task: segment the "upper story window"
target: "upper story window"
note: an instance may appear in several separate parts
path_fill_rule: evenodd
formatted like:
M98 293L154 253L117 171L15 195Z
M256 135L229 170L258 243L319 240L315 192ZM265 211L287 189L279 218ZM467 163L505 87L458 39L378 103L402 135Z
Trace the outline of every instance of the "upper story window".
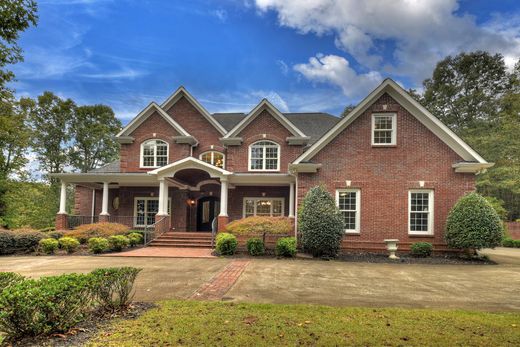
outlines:
M433 190L413 190L409 192L409 202L408 206L409 216L409 234L433 234L433 210L434 196Z
M343 216L344 222L344 229L346 233L360 233L360 189L341 189L336 191L336 200L338 207L340 211Z
M280 167L280 147L277 143L270 141L259 141L250 145L249 150L249 171L279 171Z
M221 153L216 151L210 151L208 152L202 153L200 156L200 160L220 168L224 169L225 165L224 162L224 154Z
M149 140L141 144L141 167L146 168L155 168L163 166L168 163L168 145L165 141L159 140Z
M387 146L396 145L396 113L382 113L380 114L372 114L372 145L377 146Z

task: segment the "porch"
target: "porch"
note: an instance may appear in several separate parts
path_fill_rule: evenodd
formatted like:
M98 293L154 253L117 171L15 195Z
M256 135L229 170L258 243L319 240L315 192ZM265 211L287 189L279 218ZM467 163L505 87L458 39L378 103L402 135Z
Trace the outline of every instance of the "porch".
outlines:
M60 209L56 218L56 229L74 228L78 225L105 221L124 224L132 229L153 230L156 238L166 232L212 232L215 221L220 231L230 221L253 215L265 215L294 217L295 195L294 177L287 174L273 174L251 173L235 174L200 161L194 158L187 158L153 171L141 173L93 174L58 174L62 182ZM66 194L68 184L75 184L75 204L72 215L67 215Z

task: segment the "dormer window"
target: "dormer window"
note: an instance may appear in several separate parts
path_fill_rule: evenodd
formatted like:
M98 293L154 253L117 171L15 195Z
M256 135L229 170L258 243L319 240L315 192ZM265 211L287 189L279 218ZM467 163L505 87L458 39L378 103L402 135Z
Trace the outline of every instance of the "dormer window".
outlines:
M168 145L165 141L159 140L149 140L141 144L141 161L140 166L143 168L157 168L166 165L168 162Z
M216 167L224 169L225 164L224 163L224 154L221 153L216 151L211 151L203 153L200 156L200 160L201 160L209 164L216 166Z
M280 167L280 147L277 143L270 141L260 141L254 143L250 145L249 150L249 171L279 171Z
M396 113L382 113L380 114L372 114L372 146L392 146L396 145Z

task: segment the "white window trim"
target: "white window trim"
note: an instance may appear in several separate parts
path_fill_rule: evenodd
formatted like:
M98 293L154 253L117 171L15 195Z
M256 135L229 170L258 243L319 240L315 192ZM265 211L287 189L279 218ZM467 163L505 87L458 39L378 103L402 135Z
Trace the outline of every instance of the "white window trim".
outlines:
M348 234L360 234L360 222L361 208L360 210L361 204L361 193L360 189L337 189L336 192L336 205L339 209L339 197L340 193L347 192L355 192L356 194L356 229L344 229L344 232Z
M259 200L281 201L281 213L280 217L281 217L285 216L285 198L262 197L261 197L244 197L243 200L243 218L246 218L246 200L253 200L254 202L254 212L253 216L257 216L256 212L257 208L256 203ZM272 204L271 206L271 216L272 214Z
M148 139L144 141L143 141L140 146L140 168L157 168L161 167L156 165L152 166L145 166L144 163L144 158L143 154L144 146L147 143L151 141L161 141L166 144L166 159L167 157L166 166L169 162L169 144L168 142L161 139ZM154 153L154 164L157 164L157 151L155 148Z
M373 113L372 116L371 137L371 142L372 146L382 147L389 146L395 146L397 141L396 142L397 136L397 114L395 113ZM374 139L375 127L375 120L376 116L391 116L392 118L392 136L391 143L386 143L382 144L376 143L374 142L375 138Z
M140 197L136 197L138 196L134 197L134 206L133 210L134 210L133 214L134 220L134 227L145 227L148 225L144 224L137 224L137 200L143 200L147 201L152 200L159 200L159 197L139 196ZM171 213L171 198L168 198L168 215L172 214ZM146 221L146 216L145 219Z
M434 190L430 189L412 189L414 190L409 190L408 195L408 216L407 214L408 222L408 235L433 235L434 233ZM411 193L428 193L428 203L429 207L428 216L428 231L411 231L411 212L412 214L411 207Z
M223 165L222 169L225 169L226 165L226 158L225 154L219 151L214 150L210 150L204 152L199 155L199 159L203 161L202 159L203 155L210 153L211 153L211 162L213 163L208 163L214 166L214 154L217 153L222 155L223 157Z
M272 140L263 139L261 140L255 141L255 142L249 145L248 154L248 171L257 172L275 172L280 171L281 149L280 145ZM263 159L263 169L252 169L251 161L252 147L259 142L269 142L277 146L277 168L275 169L265 169L266 165L265 151L264 149L262 161Z

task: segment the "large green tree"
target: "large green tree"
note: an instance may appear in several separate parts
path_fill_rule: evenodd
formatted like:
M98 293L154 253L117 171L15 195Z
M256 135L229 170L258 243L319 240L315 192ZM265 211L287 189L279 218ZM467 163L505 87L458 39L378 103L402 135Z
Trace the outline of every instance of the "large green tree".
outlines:
M8 65L17 63L23 60L22 50L17 43L20 33L24 31L32 25L36 25L38 19L37 14L37 5L35 0L2 0L0 3L0 91L5 93L5 84L13 79L14 75L11 70L6 69Z
M70 153L70 164L82 172L86 172L101 165L114 160L118 155L119 146L113 137L121 128L121 123L115 116L113 111L110 107L103 105L94 105L90 106L80 106L75 109L75 115L71 122L71 128L72 145Z

